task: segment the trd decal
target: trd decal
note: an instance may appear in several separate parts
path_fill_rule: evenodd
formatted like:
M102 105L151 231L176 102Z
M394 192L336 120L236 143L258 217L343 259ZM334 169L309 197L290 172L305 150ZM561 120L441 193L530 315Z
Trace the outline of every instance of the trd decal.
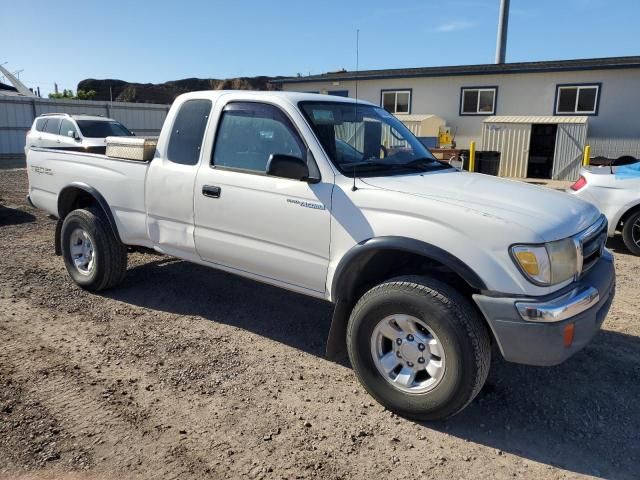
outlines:
M31 167L34 172L38 174L53 175L53 173L52 169L44 167L37 166L33 166Z
M287 202L290 203L296 204L302 207L314 209L319 210L325 210L325 206L322 204L306 202L307 201L302 201L295 199L289 199L288 197Z

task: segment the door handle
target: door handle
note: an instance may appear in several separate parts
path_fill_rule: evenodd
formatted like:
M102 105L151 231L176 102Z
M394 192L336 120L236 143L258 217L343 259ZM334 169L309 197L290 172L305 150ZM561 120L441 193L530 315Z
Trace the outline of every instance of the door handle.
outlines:
M220 198L221 192L221 188L217 186L205 185L202 187L202 191L203 195L208 197L215 198Z

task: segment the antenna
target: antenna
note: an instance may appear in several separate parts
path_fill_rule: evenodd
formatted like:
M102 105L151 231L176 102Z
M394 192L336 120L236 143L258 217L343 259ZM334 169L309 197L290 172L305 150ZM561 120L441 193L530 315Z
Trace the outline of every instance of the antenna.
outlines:
M359 28L356 31L356 60L355 83L355 119L357 120L358 96L358 83L359 61ZM356 182L356 167L354 163L353 172L353 182L352 191L357 191ZM357 135L357 129L356 132Z

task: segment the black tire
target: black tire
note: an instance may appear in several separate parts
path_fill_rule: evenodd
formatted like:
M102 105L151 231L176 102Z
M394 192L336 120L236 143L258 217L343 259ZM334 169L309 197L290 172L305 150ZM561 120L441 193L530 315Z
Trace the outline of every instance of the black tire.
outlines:
M420 420L440 420L456 414L468 405L480 391L488 375L491 359L490 335L485 324L468 300L450 286L429 277L417 276L407 276L389 280L371 289L361 297L352 311L347 329L347 346L350 359L357 377L370 394L386 408L402 416ZM401 391L384 378L375 364L371 347L371 340L375 327L383 318L396 314L411 315L424 323L440 339L446 360L443 376L433 389L424 393L409 393Z
M96 208L75 209L67 215L63 222L60 237L62 255L68 272L76 284L84 289L95 292L113 287L121 283L126 275L127 261L127 253L126 248L115 235L102 211ZM93 263L91 269L84 274L75 264L71 252L71 236L78 228L87 233L92 244L93 250Z
M640 245L635 241L640 241L640 211L637 211L630 215L624 222L622 233L623 240L628 250L635 255L640 256ZM636 238L634 239L634 234Z

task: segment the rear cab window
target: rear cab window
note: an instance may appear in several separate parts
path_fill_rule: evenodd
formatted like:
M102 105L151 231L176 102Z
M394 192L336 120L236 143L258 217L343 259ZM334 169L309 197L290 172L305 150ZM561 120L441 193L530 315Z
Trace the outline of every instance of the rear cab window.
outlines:
M205 130L212 106L212 102L207 99L195 99L188 100L182 104L174 122L169 140L167 159L174 163L189 165L196 165L199 160Z

